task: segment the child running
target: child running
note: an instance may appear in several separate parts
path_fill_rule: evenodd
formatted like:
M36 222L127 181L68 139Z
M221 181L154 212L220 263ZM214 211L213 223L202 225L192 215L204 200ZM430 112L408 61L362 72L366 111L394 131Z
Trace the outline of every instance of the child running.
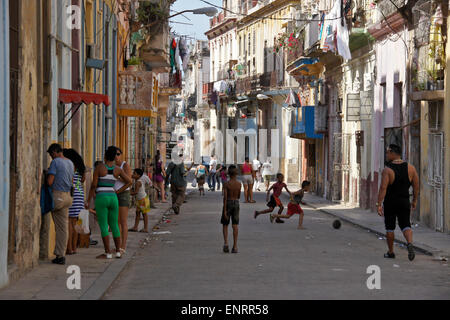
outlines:
M234 245L233 243L232 253L238 253L237 244L238 233L239 215L239 202L241 191L241 183L237 179L237 167L233 165L229 167L228 172L231 180L224 184L223 210L222 212L221 223L223 226L223 233L224 241L223 252L227 253L229 252L228 239L228 227L231 217L232 223Z
M270 187L267 192L267 197L266 201L268 201L267 206L270 208L263 211L254 211L254 216L255 220L259 214L272 213L276 206L280 208L278 212L280 216L284 208L284 207L279 197L282 193L282 189L285 188L287 192L291 195L291 193L288 189L286 184L284 182L284 177L282 173L278 173L276 177L278 181ZM277 217L276 223L283 223L285 222ZM271 189L273 189L273 195L271 196L269 202L269 197ZM272 216L270 219L272 220Z
M310 187L310 182L306 180L302 182L302 188L294 193L291 193L290 202L288 205L288 210L287 215L275 214L270 214L270 219L272 223L274 219L278 219L282 218L287 219L291 218L295 214L299 214L299 220L298 229L306 229L302 226L304 214L302 209L299 204L306 204L302 200L305 192L308 192Z
M148 215L146 214L150 212L150 201L147 194L145 190L146 184L149 184L149 178L143 175L143 170L138 168L134 169L132 177L135 181L135 187L131 194L132 196L136 196L136 216L135 223L134 227L128 231L136 232L138 229L140 218L141 213L144 220L144 228L139 231L140 232L148 233Z

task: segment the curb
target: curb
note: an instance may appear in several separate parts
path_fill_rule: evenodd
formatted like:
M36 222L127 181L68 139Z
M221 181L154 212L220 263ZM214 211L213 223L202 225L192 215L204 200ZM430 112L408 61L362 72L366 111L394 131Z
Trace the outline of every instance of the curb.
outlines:
M136 248L136 249L128 254L124 258L120 259L116 259L116 261L110 264L107 268L94 282L90 287L78 300L101 300L113 283L119 276L138 251L139 247ZM154 224L155 225L149 225L150 229L152 229L158 224L162 221L163 215L169 211L171 207L158 213L158 218Z
M125 257L114 263L111 263L102 275L98 278L95 281L91 286L79 299L82 300L101 300L105 295L112 285L118 278L125 269L130 262L135 256L139 249L139 246L133 251ZM153 225L149 225L149 229L153 229L157 225L161 223L163 216L171 210L170 205L168 208L162 211L158 214L158 218ZM188 192L187 190L186 197L193 191Z
M351 224L365 230L368 230L377 235L381 236L385 236L385 233L355 222L350 219L336 213L318 207L312 204L308 203L306 206L322 212L335 217L339 218L339 219ZM422 253L433 257L436 252L440 252L442 251L420 243L413 243L414 249ZM395 238L394 241L399 244L408 245L405 241Z

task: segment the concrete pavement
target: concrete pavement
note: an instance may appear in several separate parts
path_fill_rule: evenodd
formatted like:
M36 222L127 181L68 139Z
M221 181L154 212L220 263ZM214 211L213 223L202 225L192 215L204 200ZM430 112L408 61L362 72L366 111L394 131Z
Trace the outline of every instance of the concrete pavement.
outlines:
M125 267L127 263L131 261L136 251L145 246L150 233L129 232L127 246L127 253L120 259L103 260L95 259L96 256L104 252L103 246L98 227L93 226L92 231L92 238L99 241L97 245L86 248L79 248L78 253L74 255L66 256L66 266L52 264L51 261L40 261L39 265L17 281L0 290L0 300L4 299L11 300L32 300L74 299L91 300L100 299L111 284ZM67 278L71 275L66 273L66 268L71 265L76 265L80 267L81 273L81 290L68 290L66 284ZM169 203L165 204L159 203L156 209L151 210L149 221L149 228L150 230L162 220L164 214L169 211ZM135 215L135 208L129 210L128 225L130 227L134 225ZM111 248L115 248L111 237L110 242ZM142 220L139 227L143 226Z
M429 256L418 252L413 263L407 259L407 251L397 243L395 248L397 259L383 259L386 248L385 242L376 235L344 221L339 231L332 228L333 217L315 209L305 208L305 230L296 230L298 216L293 217L282 224L271 224L268 215L262 215L255 220L252 215L255 209L265 209L265 196L262 192L255 195L258 204L241 204L238 254L223 253L221 227L219 223L222 203L221 192L207 192L205 197L200 197L195 192L183 207L180 216L171 216L172 223L162 225L159 234L152 234L149 245L138 252L105 295L105 299L268 299L436 299L450 299L450 269L447 262L435 261ZM367 267L375 264L381 268L381 290L369 290L366 285Z
M310 194L305 194L304 200L308 206L314 208L360 227L371 231L381 236L385 236L384 220L377 213L362 209L334 203L323 198ZM413 242L416 249L432 256L437 260L450 260L450 234L438 232L427 227L418 222L412 224L413 234ZM395 232L395 237L397 242L406 245L405 239L397 225ZM299 185L289 184L288 187L291 191L299 189ZM288 196L284 194L283 199L287 202Z

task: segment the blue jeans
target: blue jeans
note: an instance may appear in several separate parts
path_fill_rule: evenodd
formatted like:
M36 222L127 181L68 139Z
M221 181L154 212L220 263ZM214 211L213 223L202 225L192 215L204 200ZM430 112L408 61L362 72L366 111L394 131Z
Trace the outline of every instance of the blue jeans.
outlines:
M215 175L217 174L215 173L210 173L208 177L208 185L210 189L215 190L216 180Z

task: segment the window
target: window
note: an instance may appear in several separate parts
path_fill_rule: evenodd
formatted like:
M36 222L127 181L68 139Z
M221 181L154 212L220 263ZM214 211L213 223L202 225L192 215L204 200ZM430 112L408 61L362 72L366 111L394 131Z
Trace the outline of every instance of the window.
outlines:
M253 34L253 54L256 54L256 32L254 29Z

